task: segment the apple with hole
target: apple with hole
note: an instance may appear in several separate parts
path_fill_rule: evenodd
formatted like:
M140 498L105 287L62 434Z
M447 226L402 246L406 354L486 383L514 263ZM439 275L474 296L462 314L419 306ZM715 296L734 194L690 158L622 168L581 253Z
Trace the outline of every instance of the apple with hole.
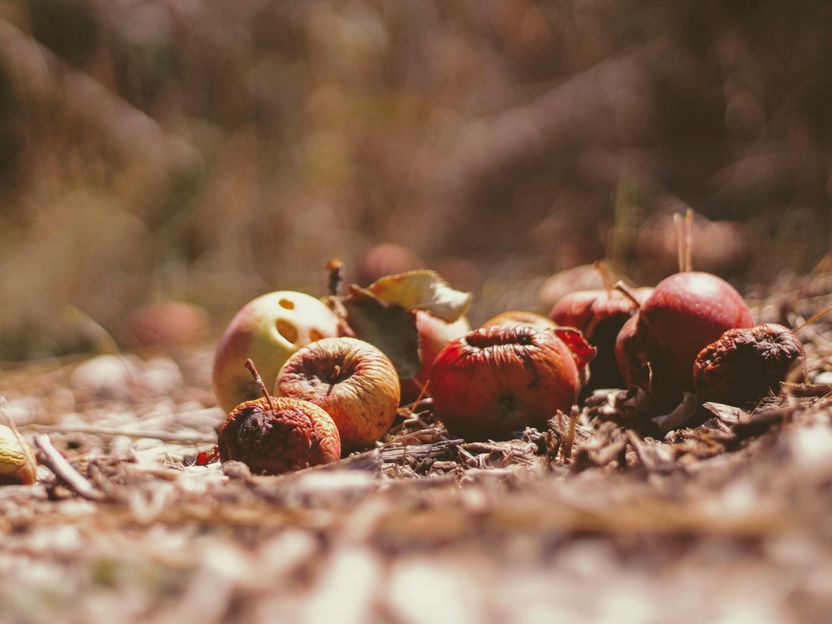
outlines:
M364 341L348 337L322 339L310 344L293 354L283 366L277 378L274 392L279 396L306 400L324 409L333 419L339 431L343 450L353 450L371 445L385 434L395 419L400 399L399 378L391 361L378 348Z
M639 309L635 326L627 328L633 335L626 341L626 348L630 352L620 357L626 366L637 362L649 372L646 380L644 374L624 373L633 377L652 395L670 395L694 390L693 365L698 353L729 329L750 327L754 324L751 312L740 294L729 284L715 275L701 272L682 272L670 276L658 284Z
M268 385L273 384L281 367L292 354L303 346L320 339L338 336L340 327L340 319L323 303L310 295L293 291L276 291L256 298L245 305L232 319L220 341L215 354L212 373L214 394L219 404L227 413L242 402L258 398L258 389L244 367L245 360L251 358Z
M447 345L435 360L431 377L431 386L435 414L448 428L450 433L474 440L505 439L529 425L543 430L558 410L568 413L577 400L581 385L578 363L572 350L552 332L539 332L528 326L493 326L472 331ZM580 332L574 332L574 339L580 338Z

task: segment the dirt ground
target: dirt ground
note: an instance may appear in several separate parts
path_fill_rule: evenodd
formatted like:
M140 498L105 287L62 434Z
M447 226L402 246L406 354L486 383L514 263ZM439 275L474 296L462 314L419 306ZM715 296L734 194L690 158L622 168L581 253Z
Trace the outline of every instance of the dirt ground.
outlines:
M40 362L8 369L0 375L3 412L28 437L52 443L87 480L88 488L71 487L42 464L37 486L0 488L0 621L15 622L431 622L827 622L832 614L832 351L828 325L821 322L803 331L810 370L805 383L791 385L750 411L691 400L682 428L649 439L626 426L628 398L623 392L595 393L580 413L572 440L568 418L553 419L547 432L528 430L514 441L474 444L450 437L433 419L429 400L402 411L396 426L378 447L332 465L279 477L253 477L240 463L196 465L213 444L222 413L214 406L208 383L212 343L181 349L173 354L105 356L85 360ZM771 302L757 310L761 316L783 314L794 324L809 314ZM800 300L819 310L819 296L804 292Z

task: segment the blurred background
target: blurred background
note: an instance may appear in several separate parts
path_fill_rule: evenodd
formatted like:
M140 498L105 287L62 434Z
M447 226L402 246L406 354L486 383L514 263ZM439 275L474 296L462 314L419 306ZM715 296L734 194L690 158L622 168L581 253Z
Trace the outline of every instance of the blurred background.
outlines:
M417 266L435 267L456 286L476 292L474 322L503 307L545 310L562 289L595 280L580 269L546 281L552 275L606 256L615 271L637 283L650 283L675 270L676 256L671 214L692 207L697 211L695 264L745 286L812 271L828 252L832 238L832 62L832 4L821 1L685 0L655 4L632 0L310 0L306 2L174 0L0 0L0 361L145 344L159 318L180 338L222 326L245 300L268 290L297 289L323 295L326 260L342 258L353 281Z

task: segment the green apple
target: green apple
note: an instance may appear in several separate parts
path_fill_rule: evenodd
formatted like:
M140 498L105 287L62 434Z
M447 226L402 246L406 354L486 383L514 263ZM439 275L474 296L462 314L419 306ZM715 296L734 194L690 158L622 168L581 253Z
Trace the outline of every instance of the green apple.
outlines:
M339 336L339 318L321 301L307 294L291 291L277 291L260 296L246 304L233 318L220 341L216 351L213 367L213 390L218 403L227 413L242 402L258 398L260 394L249 373L244 367L245 360L251 358L268 388L273 386L280 368L293 353L305 345L323 338Z

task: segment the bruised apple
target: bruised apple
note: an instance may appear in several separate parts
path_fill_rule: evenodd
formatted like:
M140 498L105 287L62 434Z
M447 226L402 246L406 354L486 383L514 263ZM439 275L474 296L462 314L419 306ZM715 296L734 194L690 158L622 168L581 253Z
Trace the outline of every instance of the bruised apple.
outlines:
M247 303L234 317L227 328L216 350L213 367L213 388L218 403L227 413L240 403L257 398L259 394L258 388L244 368L245 360L251 358L267 384L273 384L278 372L287 359L300 348L321 338L338 336L340 319L322 302L307 294L291 291L278 291L263 295Z
M418 310L414 312L420 347L420 371L414 378L401 380L401 401L407 403L415 401L419 395L423 386L430 380L433 363L440 351L450 342L464 335L471 330L470 323L464 316L454 322L450 323L436 317L426 311Z
M255 400L243 402L232 410L218 432L218 448L221 461L242 461L256 474L280 474L312 466L334 462L340 460L341 446L338 431L334 422L323 409L306 401L288 398L263 397Z
M386 433L395 418L400 399L399 378L391 361L375 346L356 338L343 337L322 339L299 350L286 361L277 378L275 393L280 396L306 400L324 409L333 419L338 429L343 449L348 450L369 446Z
M436 416L455 434L470 439L505 439L527 426L545 428L547 422L559 410L566 412L575 404L581 387L578 363L572 350L552 332L539 332L528 326L498 326L477 329L447 345L435 359L431 379L431 388ZM581 335L575 331L575 340Z

